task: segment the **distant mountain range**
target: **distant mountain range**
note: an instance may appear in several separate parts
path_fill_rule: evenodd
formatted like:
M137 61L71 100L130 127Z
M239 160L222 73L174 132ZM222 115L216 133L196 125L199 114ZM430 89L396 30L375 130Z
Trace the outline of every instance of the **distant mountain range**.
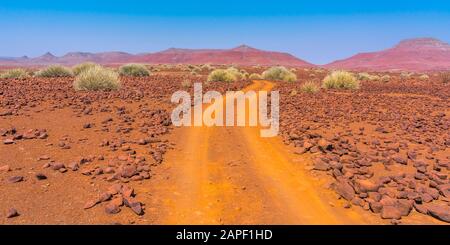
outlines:
M287 53L260 50L242 44L241 46L230 49L185 49L173 48L154 53L132 54L121 52L88 53L84 52L71 52L61 57L57 57L50 53L34 58L30 58L26 56L16 58L12 57L0 57L0 65L5 66L37 66L53 64L72 65L83 62L90 61L102 64L121 64L134 62L138 63L159 64L203 64L207 63L214 64L257 65L271 66L276 65L299 67L315 67L315 65L298 58ZM429 38L419 38L401 41L400 43L392 48L376 52L358 54L346 59L335 61L322 67L333 69L362 70L376 71L397 70L422 71L450 70L450 45L437 39Z
M450 46L449 44L433 38L421 38L417 39L410 39L402 41L394 47L383 51L367 53L361 53L346 59L333 62L324 66L327 68L358 70L372 70L376 71L391 70L429 71L438 70L450 70Z
M71 52L61 57L57 57L50 53L34 58L23 57L21 58L0 58L0 65L42 65L55 64L72 65L83 62L90 61L102 64L120 64L133 62L155 64L203 64L207 63L216 64L256 65L280 65L289 66L310 67L315 66L311 64L286 53L267 51L257 49L244 45L231 49L182 49L172 48L161 52L140 54L135 55L123 52L86 53L84 52Z

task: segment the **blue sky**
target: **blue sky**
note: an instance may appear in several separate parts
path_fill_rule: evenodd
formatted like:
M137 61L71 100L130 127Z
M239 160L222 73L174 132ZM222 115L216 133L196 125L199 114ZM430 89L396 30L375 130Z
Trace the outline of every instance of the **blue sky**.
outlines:
M229 48L243 44L263 49L288 52L298 57L317 64L322 64L361 52L373 51L387 48L406 38L423 37L434 37L450 43L450 1L426 0L369 1L353 0L329 1L290 1L286 0L268 1L220 0L210 1L140 1L136 0L118 1L89 1L85 0L69 1L54 1L42 0L38 1L2 0L0 6L0 56L37 56L49 51L59 56L71 51L99 52L104 51L123 51L134 53L159 51L171 47L194 48Z

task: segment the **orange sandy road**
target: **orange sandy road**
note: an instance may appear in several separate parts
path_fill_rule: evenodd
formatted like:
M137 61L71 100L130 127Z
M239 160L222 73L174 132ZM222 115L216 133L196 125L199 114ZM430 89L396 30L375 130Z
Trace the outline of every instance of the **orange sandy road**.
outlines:
M176 143L175 149L168 152L162 165L157 168L151 191L154 200L152 204L156 218L154 222L160 224L347 224L368 222L359 212L333 207L328 203L331 201L321 195L321 190L303 167L305 159L292 153L291 149L283 144L279 137L269 138L260 138L260 130L256 127L181 127L174 130L170 140ZM254 90L271 90L274 85L267 81L255 81L243 91Z

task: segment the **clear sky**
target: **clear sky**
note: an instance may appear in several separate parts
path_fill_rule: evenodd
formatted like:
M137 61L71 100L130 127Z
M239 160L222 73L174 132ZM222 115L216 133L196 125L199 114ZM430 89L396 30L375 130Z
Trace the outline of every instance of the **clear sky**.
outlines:
M153 52L172 47L189 48L230 48L243 44L262 49L288 52L298 57L317 64L322 64L358 53L383 49L389 47L406 38L423 37L434 37L450 43L450 1L446 0L379 0L375 1L353 0L290 1L286 0L257 1L233 0L184 1L172 0L147 1L129 0L102 0L50 1L0 0L0 56L37 56L49 51L56 55L62 55L70 51L98 52L103 51L124 51L132 53Z

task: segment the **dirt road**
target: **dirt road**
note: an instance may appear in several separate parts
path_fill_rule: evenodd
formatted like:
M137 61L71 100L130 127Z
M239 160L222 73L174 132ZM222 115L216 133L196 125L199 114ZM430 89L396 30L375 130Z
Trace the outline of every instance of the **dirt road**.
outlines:
M310 159L293 154L292 149L284 145L279 137L269 138L261 138L259 129L255 127L180 127L173 132L171 140L176 143L175 149L168 152L162 165L155 170L159 173L154 175L151 193L154 198L153 207L157 207L155 223L162 224L338 224L371 223L376 222L362 212L334 206L316 180L311 177L304 168L304 163ZM256 81L244 90L272 90L273 84L266 81Z

